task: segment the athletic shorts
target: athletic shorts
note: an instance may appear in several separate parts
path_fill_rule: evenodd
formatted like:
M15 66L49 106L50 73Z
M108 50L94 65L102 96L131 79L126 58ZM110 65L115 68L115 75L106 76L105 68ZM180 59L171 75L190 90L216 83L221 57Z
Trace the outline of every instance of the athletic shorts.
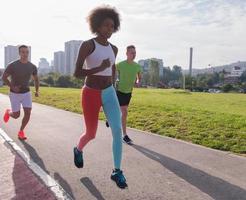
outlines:
M23 108L32 108L32 99L31 92L21 93L16 93L10 92L9 97L10 99L12 112L16 112L20 111L21 107L21 104Z
M117 95L120 106L128 106L130 102L132 95L132 93L123 93L119 91L117 91Z

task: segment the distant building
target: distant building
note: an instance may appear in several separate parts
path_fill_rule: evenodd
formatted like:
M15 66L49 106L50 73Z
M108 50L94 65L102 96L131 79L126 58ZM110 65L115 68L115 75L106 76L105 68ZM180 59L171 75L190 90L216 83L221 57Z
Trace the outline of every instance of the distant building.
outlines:
M234 66L231 71L231 72L226 74L225 77L225 78L224 82L227 83L234 84L239 82L240 81L240 77L243 73L245 70L245 69L239 66Z
M70 75L72 75L75 69L75 65L78 54L79 49L82 43L82 41L80 40L70 40L72 41L65 42L65 74Z
M50 66L51 72L55 72L54 67L54 60L51 60L50 62Z
M240 77L246 69L241 68L243 67L238 66L234 66L231 72L231 76L238 77Z
M192 76L197 76L199 74L212 74L216 72L218 73L223 71L227 73L231 73L234 67L236 66L240 67L243 71L246 71L246 61L240 61L226 65L218 66L213 66L209 65L208 67L199 69L198 68L192 69ZM186 74L189 74L189 70L185 69L187 70L184 70L185 75Z
M63 51L56 51L58 52L54 52L54 72L60 73L61 74L65 74L66 70L65 69L65 52Z
M0 69L0 87L3 86L2 76L4 71L4 69Z
M40 60L38 66L38 73L42 75L47 74L51 72L51 69L49 63L46 58L40 58Z
M8 64L14 61L19 59L19 54L18 49L20 45L17 46L9 45L4 47L4 51L5 61L4 60L5 68L6 68ZM29 47L29 61L31 61L31 48L29 45L28 49Z
M162 77L163 77L163 70L164 66L163 61L162 59L152 58L150 59L143 59L138 61L138 64L142 67L142 71L143 73L147 73L149 72L151 60L157 61L159 65L158 64L159 70L159 76Z
M138 63L142 68L142 73L148 73L149 69L149 61L145 60L139 60Z

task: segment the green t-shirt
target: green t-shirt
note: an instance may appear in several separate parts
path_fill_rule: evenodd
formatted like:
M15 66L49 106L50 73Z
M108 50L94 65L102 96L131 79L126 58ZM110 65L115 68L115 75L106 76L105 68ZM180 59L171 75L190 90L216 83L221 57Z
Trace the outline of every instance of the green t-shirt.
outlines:
M137 74L140 72L141 72L141 66L138 64L134 62L131 64L130 64L126 61L122 61L116 65L116 68L119 74L119 81L117 90L123 93L131 93L133 88L135 84Z

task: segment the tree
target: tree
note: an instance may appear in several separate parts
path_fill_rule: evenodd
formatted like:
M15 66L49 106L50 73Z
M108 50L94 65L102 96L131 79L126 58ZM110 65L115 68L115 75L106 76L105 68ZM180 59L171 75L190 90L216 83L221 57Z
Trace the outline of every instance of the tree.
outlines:
M142 81L143 85L147 86L148 85L150 84L150 76L148 72L147 73L143 73L143 76Z
M233 90L233 88L234 90L233 85L229 84L227 84L223 86L222 89L223 92L229 92Z
M171 78L172 74L171 76L172 73L170 67L163 67L163 76L161 82L162 80L162 83L166 84L164 85L168 85L168 84L171 80L172 76Z
M159 73L159 64L158 62L154 60L150 60L150 71L149 69L150 77L150 85L156 87L157 87L160 80Z
M180 66L174 65L172 69L172 80L180 81L182 78L182 68Z
M72 81L71 82L71 77L69 76L63 75L61 76L57 79L56 86L61 87L73 87L74 85Z
M42 81L50 86L54 86L55 83L54 78L53 76L49 75L49 76L44 78L43 80L42 78Z
M193 84L196 84L195 78L189 75L185 75L185 88L191 90L195 87L197 86Z
M73 83L73 87L77 88L81 88L84 82L84 79L78 79L74 77L72 77L71 80Z

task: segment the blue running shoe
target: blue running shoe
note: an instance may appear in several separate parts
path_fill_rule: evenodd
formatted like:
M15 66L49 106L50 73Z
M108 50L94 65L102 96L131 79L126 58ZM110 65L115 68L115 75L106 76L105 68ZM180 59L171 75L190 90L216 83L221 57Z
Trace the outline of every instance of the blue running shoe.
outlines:
M83 168L83 152L79 151L76 146L75 148L74 146L74 163L77 168Z
M115 182L119 188L124 189L127 187L128 187L128 186L126 182L126 180L124 176L122 171L118 169L117 169L113 170L113 171L111 175L111 178L114 182L115 180Z
M130 136L126 135L123 137L123 140L126 144L131 145L133 144L133 141L128 137Z

